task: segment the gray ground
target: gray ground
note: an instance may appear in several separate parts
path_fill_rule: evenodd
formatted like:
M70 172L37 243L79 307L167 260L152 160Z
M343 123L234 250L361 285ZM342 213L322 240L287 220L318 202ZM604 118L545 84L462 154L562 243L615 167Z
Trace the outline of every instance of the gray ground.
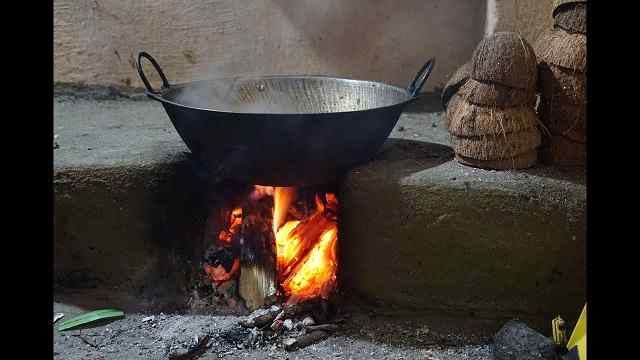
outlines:
M401 319L397 317L389 318L382 315L358 312L346 318L342 329L325 340L293 352L286 352L280 342L287 338L286 333L278 338L256 348L250 348L246 343L249 331L239 326L236 322L242 317L168 314L154 314L153 320L142 322L150 314L127 314L125 318L108 324L86 329L61 332L54 330L54 359L167 359L170 353L185 351L196 343L195 336L211 335L211 347L200 359L354 359L436 359L444 360L465 359L492 359L491 345L487 344L487 336L474 334L447 331L448 322L441 319ZM53 312L64 312L67 319L84 311L78 307L55 303Z

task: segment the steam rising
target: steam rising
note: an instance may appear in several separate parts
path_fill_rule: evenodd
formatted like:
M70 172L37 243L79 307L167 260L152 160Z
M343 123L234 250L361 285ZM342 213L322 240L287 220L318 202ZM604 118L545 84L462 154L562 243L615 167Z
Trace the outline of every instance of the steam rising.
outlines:
M182 89L175 97L176 102L189 106L199 108L240 113L296 113L300 112L295 100L291 98L291 93L278 90L268 85L274 85L270 82L257 82L253 80L240 78L222 79L196 82Z

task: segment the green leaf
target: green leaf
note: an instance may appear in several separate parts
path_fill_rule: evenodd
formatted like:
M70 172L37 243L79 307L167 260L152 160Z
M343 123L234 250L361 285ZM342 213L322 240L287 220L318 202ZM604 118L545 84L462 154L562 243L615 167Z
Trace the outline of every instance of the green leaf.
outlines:
M72 318L61 322L58 327L58 330L61 331L69 330L75 328L79 326L89 324L101 320L121 318L124 317L124 312L119 310L113 309L102 309L89 312Z

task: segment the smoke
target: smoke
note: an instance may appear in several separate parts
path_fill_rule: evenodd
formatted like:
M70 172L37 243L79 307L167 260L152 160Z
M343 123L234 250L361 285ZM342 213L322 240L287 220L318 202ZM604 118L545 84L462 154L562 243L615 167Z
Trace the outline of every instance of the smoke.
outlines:
M232 89L232 85L225 81L209 81L205 82L196 82L184 88L177 94L175 99L178 103L193 107L209 109L215 109L224 108L226 103L228 105Z

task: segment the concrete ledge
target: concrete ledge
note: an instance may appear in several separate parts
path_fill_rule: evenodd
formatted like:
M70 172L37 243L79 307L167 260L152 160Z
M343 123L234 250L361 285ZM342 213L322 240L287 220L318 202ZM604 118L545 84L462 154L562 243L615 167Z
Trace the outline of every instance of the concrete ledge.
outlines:
M385 151L374 161L354 171L344 180L341 193L343 282L352 290L384 307L423 310L443 309L481 316L529 316L549 318L558 312L573 315L585 300L585 279L586 191L579 174L540 167L522 172L496 172L469 168L450 160L440 145L402 140L388 140Z
M489 317L523 314L544 317L558 313L574 314L584 301L585 235L586 192L583 173L542 167L520 172L493 172L464 167L453 161L447 133L441 126L441 113L405 113L376 160L349 173L341 186L341 254L343 287L380 307L394 310L459 312ZM177 295L184 276L180 272L186 260L197 261L203 253L204 210L201 184L196 179L182 143L159 103L118 99L100 101L67 95L54 98L54 125L59 147L54 151L55 229L55 279L61 287L116 287L147 293Z

